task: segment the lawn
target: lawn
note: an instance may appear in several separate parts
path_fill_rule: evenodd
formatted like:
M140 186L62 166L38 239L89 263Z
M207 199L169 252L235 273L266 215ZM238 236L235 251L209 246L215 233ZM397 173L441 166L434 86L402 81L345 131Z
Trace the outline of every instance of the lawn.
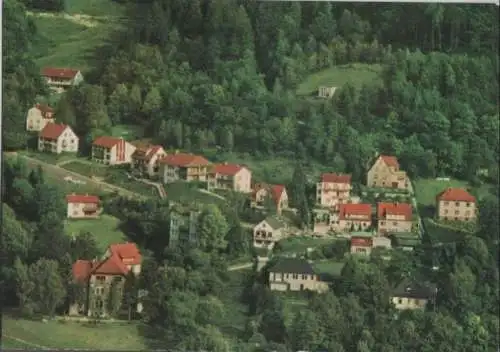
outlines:
M56 164L60 162L71 160L74 160L78 158L75 153L64 153L58 154L50 153L46 153L31 151L21 151L23 152L18 152L22 155L42 161L48 163L52 164Z
M377 64L363 64L357 63L332 67L309 75L298 87L297 91L297 95L306 96L315 94L319 86L328 86L341 87L346 84L349 83L358 88L367 83L376 81L381 71L381 66Z
M167 194L167 198L172 201L181 203L190 202L197 202L205 204L223 204L227 201L209 193L202 192L196 185L185 182L180 181L178 182L170 183L165 185L165 190Z
M330 276L337 277L339 277L343 268L345 263L343 262L339 262L328 260L322 260L314 263L314 267L317 272L321 274L326 274Z
M112 216L104 214L98 219L89 219L67 220L65 226L65 230L68 235L76 235L83 231L87 231L93 234L95 237L100 249L104 252L110 244L124 242L126 238L122 231L119 228L120 220Z
M282 252L287 253L304 253L309 248L316 248L327 243L331 243L337 239L333 238L317 238L306 236L292 236L294 237L289 237L279 242L279 246Z
M50 321L44 322L19 319L4 314L2 321L2 334L10 337L2 347L21 348L32 349L37 345L43 346L52 349L60 348L70 349L77 348L81 349L114 350L145 350L146 347L141 336L139 336L136 325L101 324L95 327L91 327L75 322L68 322L64 323L56 321ZM12 337L28 342L22 346L20 342L15 341Z
M150 197L159 197L158 192L154 187L138 181L128 178L125 170L120 169L110 166L106 166L85 160L86 161L77 161L68 163L63 165L63 168L88 177L94 176L100 178L105 182L116 186L124 188L132 192L138 193Z

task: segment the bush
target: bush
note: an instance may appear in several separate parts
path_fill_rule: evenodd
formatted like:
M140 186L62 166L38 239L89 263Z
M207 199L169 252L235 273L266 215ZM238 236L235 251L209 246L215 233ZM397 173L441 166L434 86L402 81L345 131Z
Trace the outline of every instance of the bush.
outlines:
M342 260L347 252L349 252L349 240L345 239L340 239L331 243L323 245L319 248L323 257L327 259Z

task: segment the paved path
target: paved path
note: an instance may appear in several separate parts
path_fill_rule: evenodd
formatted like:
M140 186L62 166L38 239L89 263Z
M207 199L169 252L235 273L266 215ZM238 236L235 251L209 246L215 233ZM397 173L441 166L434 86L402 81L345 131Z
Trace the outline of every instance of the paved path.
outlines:
M222 196L216 193L209 191L205 189L199 189L200 192L211 195L220 199L224 200L226 199Z
M103 181L97 180L80 174L40 160L33 158L14 152L9 152L4 154L8 155L17 156L25 160L28 166L41 166L43 170L57 176L61 178L61 182L64 182L64 177L71 176L77 179L87 182L96 186L104 189L108 191L115 191L121 195L129 197L137 198L142 199L147 199L148 197L138 193L128 190L124 188L107 183Z
M238 264L231 266L228 267L227 271L237 271L245 269L250 268L254 265L253 264L252 262L247 262L249 263Z

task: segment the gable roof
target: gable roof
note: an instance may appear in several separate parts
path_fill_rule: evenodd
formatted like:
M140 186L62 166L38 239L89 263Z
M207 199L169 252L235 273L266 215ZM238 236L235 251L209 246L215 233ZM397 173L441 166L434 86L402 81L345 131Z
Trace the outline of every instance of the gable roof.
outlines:
M404 219L408 221L412 219L412 206L407 203L378 203L377 210L377 217L380 219L384 219L388 215L395 215L404 216Z
M392 296L395 297L409 298L424 299L433 299L437 292L437 288L436 285L430 284L425 284L407 281L408 280L403 280L393 289Z
M234 176L235 175L244 168L245 168L245 166L237 164L223 163L219 164L215 164L210 171L210 173L214 174L218 174L230 176Z
M80 203L93 204L101 202L98 196L90 195L79 195L72 193L74 194L67 195L66 198L67 203Z
M293 273L313 275L316 274L312 266L308 261L304 259L294 258L280 258L278 262L269 269L270 272L289 273Z
M125 264L133 265L137 265L141 263L142 257L138 248L135 243L126 242L128 243L116 244L111 244L109 247L109 251L113 254L117 255Z
M461 188L448 188L443 191L437 195L436 200L439 201L445 201L472 202L476 202L476 198L475 197L465 190Z
M93 146L97 146L109 149L112 148L119 143L123 141L123 138L120 138L108 136L102 136L95 139L92 144Z
M395 169L399 169L399 163L397 158L393 156L381 155L379 157L386 165L390 167L394 167Z
M87 280L90 275L93 265L92 261L86 260L77 260L72 266L72 270L73 278L77 281L81 282Z
M54 110L50 107L48 105L42 104L36 103L38 104L35 104L34 108L38 109L41 113L41 114L44 118L48 118L46 116L49 114L53 114Z
M282 196L285 191L286 190L284 185L271 185L272 195L273 198L276 204L278 204L281 199Z
M206 166L210 164L208 160L201 156L192 154L181 153L174 154L168 155L164 158L160 160L161 163L166 164L172 166L182 167L195 166Z
M111 254L110 256L103 260L99 262L92 270L90 274L93 275L126 275L129 270L122 261L116 254Z
M48 77L52 77L71 79L75 77L79 71L79 70L67 68L60 68L46 67L42 69L42 75Z
M362 216L361 220L365 219L370 221L372 212L371 204L366 204L360 203L356 204L352 203L347 203L345 204L340 204L339 209L339 219L344 220L346 219L347 215L355 215Z
M141 146L137 147L137 148L132 155L132 158L140 160L144 160L148 162L159 152L163 150L163 147L160 145L153 145L151 146Z
M47 139L58 139L61 135L69 126L68 126L64 124L51 123L47 123L44 128L40 131L39 136L39 137Z
M351 175L349 174L326 173L325 173L321 175L321 182L326 183L335 183L350 184L351 182Z
M372 247L373 245L373 239L369 237L353 236L352 238L351 236L350 244L351 246L362 247Z
M264 221L270 225L272 229L277 230L281 228L285 227L285 224L280 220L275 217L270 216L263 220Z

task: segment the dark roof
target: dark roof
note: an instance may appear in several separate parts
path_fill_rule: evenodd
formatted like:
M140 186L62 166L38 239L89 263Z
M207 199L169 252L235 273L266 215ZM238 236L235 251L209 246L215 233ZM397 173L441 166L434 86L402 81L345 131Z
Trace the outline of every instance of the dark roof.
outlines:
M312 266L308 261L304 259L294 258L282 258L273 266L268 270L271 272L292 273L303 274L307 274L311 275L315 274L314 270Z
M281 221L275 217L268 217L264 220L275 230L285 227L285 224Z
M403 280L393 291L392 295L395 297L413 298L420 299L430 299L434 297L437 291L437 287L432 284L426 284L411 282Z

